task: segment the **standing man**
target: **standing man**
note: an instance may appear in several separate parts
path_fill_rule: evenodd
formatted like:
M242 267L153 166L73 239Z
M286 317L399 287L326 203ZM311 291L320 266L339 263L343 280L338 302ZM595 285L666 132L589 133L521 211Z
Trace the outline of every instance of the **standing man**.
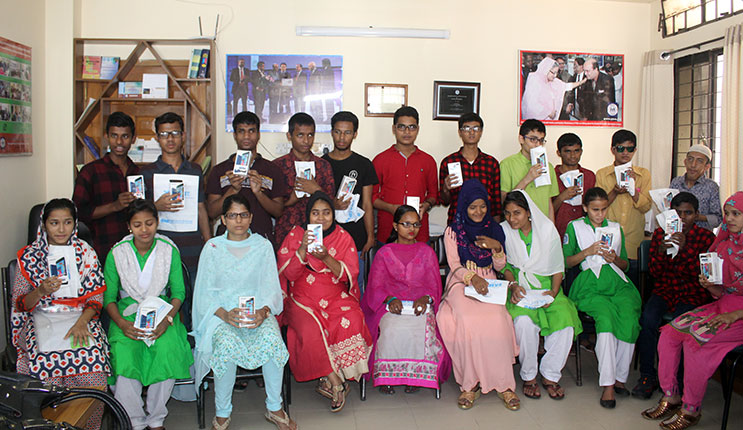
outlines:
M250 204L250 211L253 216L250 228L254 232L259 234L271 241L276 249L276 244L273 232L273 220L278 219L282 215L284 208L284 202L291 190L287 187L285 178L277 166L272 162L262 157L257 151L257 145L260 139L260 121L257 115L251 112L240 112L233 120L233 136L238 149L251 152L251 165L247 176L233 174L235 154L231 155L228 159L216 165L209 176L206 187L208 214L213 220L222 214L222 204L227 197L234 194L242 194ZM225 226L221 226L216 234L222 234Z
M380 183L374 187L373 205L377 211L377 241L385 243L389 237L393 227L393 216L398 207L407 203L407 197L418 197L420 201L418 211L421 216L421 227L416 239L422 242L427 242L429 238L429 220L428 213L438 200L438 191L435 160L428 154L418 148L415 144L419 131L419 115L415 107L403 106L394 113L392 130L396 143L375 157L373 163Z
M566 69L566 61L564 57L558 57L554 60L557 62L559 69L557 74L557 78L558 78L564 82L568 82L571 76L569 72Z
M358 127L358 119L356 115L347 111L340 111L331 117L331 135L334 145L334 150L321 157L330 163L333 173L336 191L340 187L344 177L354 178L357 182L351 192L358 197L357 206L364 211L363 218L354 221L338 224L352 236L359 255L359 277L358 281L361 291L364 292L364 255L375 245L372 194L374 185L379 183L373 164L369 159L351 150L352 141L357 137ZM336 210L346 210L355 198L341 201L336 198Z
M287 138L292 144L292 148L289 153L279 158L274 161L287 182L288 187L292 190L285 201L283 214L276 220L275 231L277 247L281 244L291 229L296 225L303 225L306 221L306 211L308 196L297 197L297 191L311 195L317 191L322 191L332 198L335 190L332 168L328 162L312 154L312 147L314 143L315 129L315 123L312 117L305 113L296 113L289 119ZM310 179L298 177L295 167L295 161L303 161L314 162L315 168L315 176Z
M279 92L280 90L279 99L279 107L278 105L280 122L286 121L291 112L289 104L289 101L291 93L291 89L293 84L291 75L287 70L287 64L282 62L280 66L278 78Z
M242 100L242 111L247 110L249 72L245 67L245 63L244 59L238 59L238 66L231 71L230 76L230 81L232 85L231 91L233 99L232 106L233 106L232 113L234 116L241 112L238 108L238 100Z
M670 188L692 193L698 200L699 209L696 214L696 225L705 229L712 230L720 225L722 221L722 212L718 184L705 176L711 166L712 150L703 144L695 144L690 147L684 162L686 173L673 179L670 184Z
M178 114L169 111L155 119L156 138L160 146L162 153L155 162L142 168L140 173L144 176L146 188L146 196L154 201L159 212L176 212L183 209L183 202L173 199L174 195L170 193L159 195L154 195L154 174L168 174L191 175L198 177L198 206L197 229L190 232L183 232L159 231L174 241L180 250L181 259L185 264L193 282L195 281L198 265L198 261L203 245L211 236L209 221L206 206L202 170L200 166L187 160L182 151L185 141L185 135L183 127L183 120ZM187 297L183 308L190 311L190 306L185 306L191 298Z
M456 178L448 172L449 163L459 162L462 170L462 182L471 179L478 179L485 187L489 196L490 214L500 223L502 210L500 188L500 168L498 160L492 156L481 151L478 146L483 133L484 123L481 117L474 113L468 113L460 116L458 122L459 128L458 133L463 145L458 151L447 156L441 161L439 171L439 185L440 191L439 200L441 204L449 206L447 224L451 225L454 220L460 187L451 187Z
M314 119L315 118L322 118L322 100L320 100L322 89L321 75L320 70L317 69L315 62L308 62L308 93L310 97L310 111Z
M269 123L277 123L279 122L277 117L279 100L281 88L279 64L275 63L272 66L272 70L267 73L270 81L269 90Z
M580 160L583 152L581 139L576 134L570 133L565 133L558 138L557 145L557 155L562 159L562 164L555 166L555 172L557 179L559 194L552 199L553 206L555 210L555 225L561 238L564 236L569 222L575 219L582 217L584 213L582 204L574 205L566 202L579 194L583 195L588 190L594 187L596 182L596 178L594 172L585 168L580 165ZM567 188L559 177L568 172L577 170L583 174L583 188L573 185Z
M263 113L266 98L270 84L270 80L268 75L265 71L265 64L262 60L257 63L257 70L253 71L251 79L253 86L253 96L255 107L255 114L264 122Z
M554 168L550 162L546 167L539 164L531 165L531 149L544 145L546 133L545 125L541 121L533 119L527 119L520 127L518 140L520 145L520 151L505 159L501 163L501 198L505 198L505 194L516 189L524 190L548 218L554 222L554 210L552 198L559 194L557 181ZM550 176L550 184L537 187L534 182L545 168Z
M296 73L294 77L293 84L294 112L305 112L306 108L304 99L306 94L307 88L307 72L303 68L302 64L297 64L295 70L296 68Z
M85 165L77 176L72 199L77 206L78 218L88 226L93 237L93 246L102 266L112 246L129 233L128 229L125 210L136 197L129 191L126 176L139 174L139 169L128 156L128 152L136 137L134 122L130 116L122 112L113 112L107 119L105 134L110 151L101 158Z
M321 90L324 101L324 116L322 120L318 119L319 122L327 123L334 111L334 95L336 91L335 84L335 75L329 58L324 58L322 61L322 66L320 78L321 80Z
M578 120L581 118L581 113L580 104L578 98L578 93L580 86L567 93L567 99L564 105L573 104L572 112L566 112L564 111L567 116L563 119ZM581 82L585 76L583 68L585 61L582 57L576 57L573 61L573 66L574 74L570 77L569 82Z
M588 81L578 89L578 101L581 106L581 116L582 120L608 120L612 121L617 119L617 112L612 112L610 105L616 107L615 100L615 89L613 77L601 72L598 67L596 58L589 58L583 66L583 70Z
M629 275L634 284L638 285L637 249L644 238L645 213L651 209L651 199L649 193L651 186L651 179L650 172L644 168L633 165L629 174L635 181L635 189L632 194L629 190L618 186L614 167L631 162L637 148L637 139L635 134L628 130L619 130L612 135L611 151L615 159L614 163L599 170L596 174L596 185L602 188L607 192L609 199L608 219L619 223L624 231L625 239L625 245L629 262Z

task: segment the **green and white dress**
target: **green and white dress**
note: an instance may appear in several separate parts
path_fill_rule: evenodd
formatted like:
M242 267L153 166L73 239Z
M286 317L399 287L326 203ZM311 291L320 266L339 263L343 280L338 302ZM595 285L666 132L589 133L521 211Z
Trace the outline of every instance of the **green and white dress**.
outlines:
M135 321L137 304L150 296L157 296L168 302L174 299L185 300L185 290L180 255L176 245L167 237L157 234L150 250L143 256L136 251L131 233L115 245L110 251L105 265L104 274L107 288L104 294L104 307L111 303L116 303L119 312L126 321ZM115 384L118 376L138 380L145 386L171 379L190 378L189 368L193 362L193 357L188 343L186 330L177 314L172 325L149 347L143 342L126 337L123 332L115 323L111 323L108 332L112 373L109 379L109 384Z

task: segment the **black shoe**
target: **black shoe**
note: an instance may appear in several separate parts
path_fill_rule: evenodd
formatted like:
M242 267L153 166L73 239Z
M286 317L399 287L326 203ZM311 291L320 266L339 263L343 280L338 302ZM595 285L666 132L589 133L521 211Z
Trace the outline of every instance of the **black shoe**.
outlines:
M649 399L658 387L657 379L647 376L641 376L636 386L632 390L632 396L637 398L644 399Z
M623 397L628 397L630 396L630 392L627 388L623 387L614 386L614 391L616 395Z
M612 399L613 400L608 400L600 399L600 405L605 408L610 409L614 409L616 406L616 400Z

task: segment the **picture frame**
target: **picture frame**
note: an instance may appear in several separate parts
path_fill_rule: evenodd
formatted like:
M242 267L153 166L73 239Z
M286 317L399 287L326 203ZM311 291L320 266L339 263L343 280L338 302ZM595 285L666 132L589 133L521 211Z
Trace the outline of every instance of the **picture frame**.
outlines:
M408 84L373 83L364 83L364 93L365 117L393 117L396 110L408 104Z
M479 114L481 93L481 84L472 82L434 81L433 120L449 120L454 121L458 120L461 115L467 113L474 113Z
M624 54L616 54L581 52L520 50L518 54L519 82L518 124L528 119L537 119L548 125L589 126L599 126L622 127L624 115L623 107L625 58ZM590 76L583 70L591 68ZM584 79L584 84L576 84Z

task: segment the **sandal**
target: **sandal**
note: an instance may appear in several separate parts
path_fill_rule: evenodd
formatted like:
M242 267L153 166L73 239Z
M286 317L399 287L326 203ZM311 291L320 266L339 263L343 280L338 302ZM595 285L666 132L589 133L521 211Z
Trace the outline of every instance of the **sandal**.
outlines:
M319 394L328 399L333 399L332 387L327 377L322 377L318 379L317 385L314 390Z
M381 385L383 386L379 386L379 389L380 393L387 395L391 395L395 394L395 391L393 386L389 385Z
M641 413L642 417L649 420L659 420L667 418L673 415L677 412L681 405L680 403L673 404L668 401L661 398L657 405L651 408L647 409Z
M534 399L538 399L542 396L538 385L535 380L530 382L524 382L522 388L523 392L526 397Z
M342 383L344 384L333 386L332 389L333 391L332 402L330 410L335 413L340 412L344 408L346 401L346 394L348 387L346 383Z
M212 429L215 430L226 430L228 429L231 422L231 417L228 417L224 424L220 425L217 421L216 415L213 419L212 424Z
M418 392L420 389L420 387L414 386L406 386L406 388L404 390L405 393L410 394Z
M247 380L239 380L241 381L236 381L233 387L233 391L242 392L244 392L248 387L249 381Z
M564 390L558 383L549 381L543 378L542 382L542 386L547 390L549 397L555 400L562 400L565 396Z
M274 413L270 411L266 411L266 413L264 416L266 420L272 423L277 426L277 428L281 429L281 425L287 426L291 429L296 430L297 428L296 422L293 421L286 412L282 409L283 414L284 412L284 417L279 416Z
M503 400L506 408L513 411L520 409L520 400L516 394L516 393L509 389L509 390L502 392L498 392L498 396Z
M682 411L679 411L667 420L663 421L659 424L660 428L664 430L683 430L698 424L701 418L701 414L695 416L693 415L687 414Z
M457 403L459 408L465 410L471 409L474 405L475 400L479 399L481 392L479 386L476 390L472 391L465 391L461 393L458 399Z

